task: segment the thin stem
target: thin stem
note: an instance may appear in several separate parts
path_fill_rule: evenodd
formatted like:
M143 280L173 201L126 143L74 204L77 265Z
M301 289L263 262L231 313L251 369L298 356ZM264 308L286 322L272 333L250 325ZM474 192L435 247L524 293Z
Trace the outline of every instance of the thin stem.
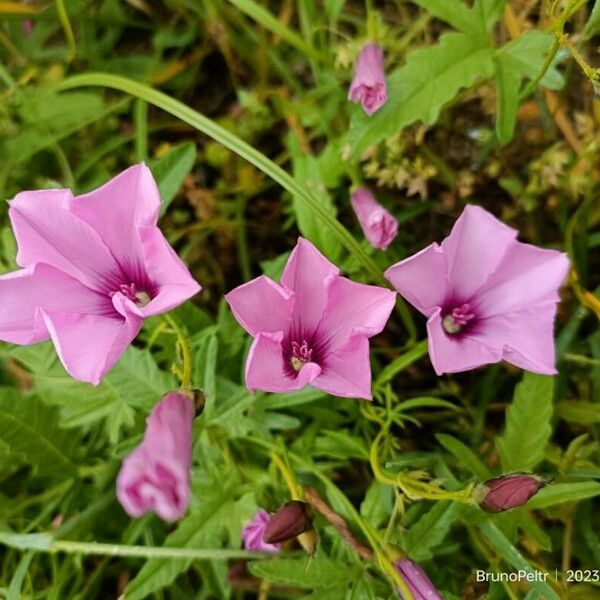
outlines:
M135 151L137 161L142 162L147 160L148 156L148 122L147 120L148 106L147 102L138 98L134 104L135 143Z
M418 360L426 354L428 350L428 340L426 339L417 343L406 352L398 356L381 371L375 381L374 386L375 388L380 387L388 382L398 373L411 364Z
M66 8L63 0L55 0L56 8L60 23L61 23L69 49L67 57L67 61L70 62L76 57L76 45L74 35Z
M178 347L181 352L181 357L183 365L183 369L181 371L177 370L181 380L181 388L185 390L191 388L192 368L192 357L189 342L187 338L173 317L168 313L162 315L177 335L177 343Z
M279 470L287 486L293 500L303 500L303 496L293 474L291 472L287 465L276 451L271 451L271 460Z
M59 83L56 88L60 91L82 87L96 86L116 89L142 99L182 120L225 146L258 168L307 205L313 213L357 260L369 274L372 279L380 285L389 286L376 264L349 232L311 193L307 188L298 182L270 159L230 132L188 106L169 96L144 84L120 76L104 73L89 73L68 78ZM397 303L397 309L409 336L409 344L413 344L416 337L416 329L410 312L405 302L399 297Z

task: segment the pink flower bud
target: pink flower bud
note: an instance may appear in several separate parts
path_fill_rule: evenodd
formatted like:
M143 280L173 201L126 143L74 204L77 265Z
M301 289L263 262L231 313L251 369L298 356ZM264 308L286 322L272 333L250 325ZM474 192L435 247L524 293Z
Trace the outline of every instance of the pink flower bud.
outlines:
M550 481L549 479L526 473L516 473L491 479L477 486L474 491L474 498L481 508L486 511L494 513L501 512L523 505L545 485Z
M415 600L444 600L423 569L411 560L404 558L394 565L396 569L407 585L414 599Z
M358 219L363 232L366 238L373 247L385 250L397 236L398 222L387 210L376 201L372 193L367 188L358 188L351 193L351 204Z
M370 116L374 113L386 103L388 98L387 91L387 86L383 66L383 50L378 44L370 43L364 46L358 55L356 65L354 78L351 83L348 95L348 99L355 103L361 102L365 112Z
M280 551L280 544L276 543L267 543L264 539L265 530L270 520L270 516L266 511L259 509L256 513L251 522L246 525L242 532L242 538L244 543L244 547L248 550L255 551L271 552L276 553Z
M126 512L133 517L138 517L148 512L152 511L165 521L171 521L181 518L187 510L190 494L190 477L192 434L192 426L194 415L194 409L191 399L182 393L173 392L168 394L156 405L147 419L147 425L143 441L124 461L117 479L117 497Z
M276 513L271 516L263 534L263 540L268 543L274 543L283 542L292 539L312 528L312 522L307 504L298 500L292 500L279 509Z

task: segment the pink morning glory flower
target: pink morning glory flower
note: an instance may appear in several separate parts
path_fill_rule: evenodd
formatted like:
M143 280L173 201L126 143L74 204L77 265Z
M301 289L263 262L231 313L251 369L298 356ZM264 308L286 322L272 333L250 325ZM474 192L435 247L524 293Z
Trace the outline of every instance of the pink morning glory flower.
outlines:
M395 567L406 583L412 595L414 600L444 600L425 572L421 567L409 559L405 558L396 563Z
M398 224L397 220L381 205L376 200L372 193L366 188L358 188L351 193L351 204L358 219L363 232L366 238L373 247L385 250L397 236Z
M192 427L194 416L194 408L191 399L183 393L173 392L163 397L149 415L143 441L124 461L117 479L117 497L126 512L132 517L138 517L153 510L164 521L171 521L181 518L187 510L190 494L190 475L192 444Z
M388 97L386 80L383 68L383 50L377 43L368 43L361 50L357 58L354 77L351 83L348 94L348 100L357 103L361 103L364 111L370 116L373 114L387 102Z
M339 275L339 269L329 261L306 239L299 238L298 243L289 257L279 285L263 275L233 290L225 297L239 323L254 339L246 363L245 378L248 389L275 392L285 392L298 390L309 384L333 395L347 397L371 399L371 373L369 357L369 338L381 331L388 319L395 302L395 293L384 288L356 283Z
M244 527L242 533L242 537L245 549L253 551L271 552L276 553L280 551L281 545L278 543L270 544L263 541L263 535L270 520L270 516L266 511L259 509L256 513L251 522Z
M0 339L17 344L31 344L50 338L66 371L76 379L98 384L140 331L144 318L171 310L198 292L200 288L157 227L160 194L148 167L141 164L128 169L95 191L75 197L68 188L21 192L10 202L9 215L18 245L17 262L22 269L0 277Z
M471 205L466 207L447 238L439 245L434 243L416 254L390 267L385 274L402 296L428 318L427 326L430 358L437 374L465 371L481 365L499 362L503 359L519 367L541 374L556 373L553 327L559 288L570 268L566 254L518 242L517 233L480 207Z

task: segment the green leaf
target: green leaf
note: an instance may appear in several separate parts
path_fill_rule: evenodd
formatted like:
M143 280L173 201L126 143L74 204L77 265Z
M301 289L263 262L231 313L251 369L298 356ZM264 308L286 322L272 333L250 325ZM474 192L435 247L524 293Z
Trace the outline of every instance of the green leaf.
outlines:
M149 165L157 182L162 200L160 212L161 217L165 212L180 188L185 178L193 168L197 154L197 150L194 142L185 142L171 148L167 154L157 160L151 161Z
M309 556L298 559L275 559L251 562L249 566L251 573L257 577L279 584L303 588L326 588L349 583L357 576L357 570L351 568L344 563L324 558L313 559L309 565Z
M23 396L14 390L3 387L0 391L0 441L6 445L13 454L21 455L42 474L58 475L64 478L76 476L77 471L76 466L71 459L77 438L59 427L57 411L49 407L33 396Z
M481 481L485 481L491 477L490 471L475 453L458 439L450 435L441 433L436 435L436 439L458 460L460 464L474 475Z
M489 79L494 75L493 49L478 38L464 33L448 33L442 36L437 45L417 50L409 54L405 65L396 70L388 79L388 91L389 99L385 106L369 118L360 108L354 111L347 139L347 143L355 157L359 157L366 148L394 135L407 126L417 121L432 124L436 121L443 107L455 97L460 89L471 86L475 81Z
M315 441L314 455L334 457L344 459L355 458L365 460L369 460L369 451L362 437L352 435L347 431L338 431L324 430Z
M542 489L532 498L527 503L525 507L529 509L538 509L547 507L566 502L574 502L594 497L600 495L600 482L589 481L588 482L566 483L559 483L550 485Z
M591 425L600 422L600 403L585 401L567 401L556 403L556 414L563 419L569 422L584 425Z
M519 92L522 76L520 72L514 68L513 63L501 54L494 59L496 70L497 106L496 129L496 133L498 140L501 144L506 144L512 139L517 119L517 112L519 104Z
M552 416L553 378L526 372L521 382L517 385L512 405L506 410L506 427L503 435L497 438L496 446L501 458L502 465L504 472L519 471L530 471L544 458L544 451L551 434L550 420Z
M587 23L584 30L583 34L585 39L588 40L600 30L600 0L596 0Z
M409 556L416 561L422 561L430 559L433 555L432 549L437 545L441 543L452 525L460 517L460 505L453 502L439 502L434 505L432 509L419 519L402 538L402 546Z
M293 165L294 177L301 185L309 189L320 204L332 217L336 217L336 209L320 177L319 164L318 160L313 156L303 152L296 137L290 133L288 140ZM315 244L333 263L339 259L341 252L341 245L330 233L329 229L322 223L300 198L293 195L293 207L299 229L303 236Z

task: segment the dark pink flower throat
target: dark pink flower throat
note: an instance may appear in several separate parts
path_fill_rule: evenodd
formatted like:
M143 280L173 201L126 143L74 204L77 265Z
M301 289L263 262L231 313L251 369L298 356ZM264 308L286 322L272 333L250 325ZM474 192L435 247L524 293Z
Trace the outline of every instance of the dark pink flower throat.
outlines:
M475 316L471 311L471 307L467 302L458 307L453 308L451 312L447 313L443 318L442 324L445 331L450 334L456 334L462 331L467 324L472 321Z
M149 303L151 299L150 295L146 292L142 290L138 291L137 287L134 282L129 284L121 284L117 290L109 293L110 297L119 292L135 303L140 306L145 306Z
M312 359L313 350L309 346L306 340L302 340L302 342L293 341L291 342L292 350L291 360L290 360L292 368L296 371L300 371L303 365L311 361Z

